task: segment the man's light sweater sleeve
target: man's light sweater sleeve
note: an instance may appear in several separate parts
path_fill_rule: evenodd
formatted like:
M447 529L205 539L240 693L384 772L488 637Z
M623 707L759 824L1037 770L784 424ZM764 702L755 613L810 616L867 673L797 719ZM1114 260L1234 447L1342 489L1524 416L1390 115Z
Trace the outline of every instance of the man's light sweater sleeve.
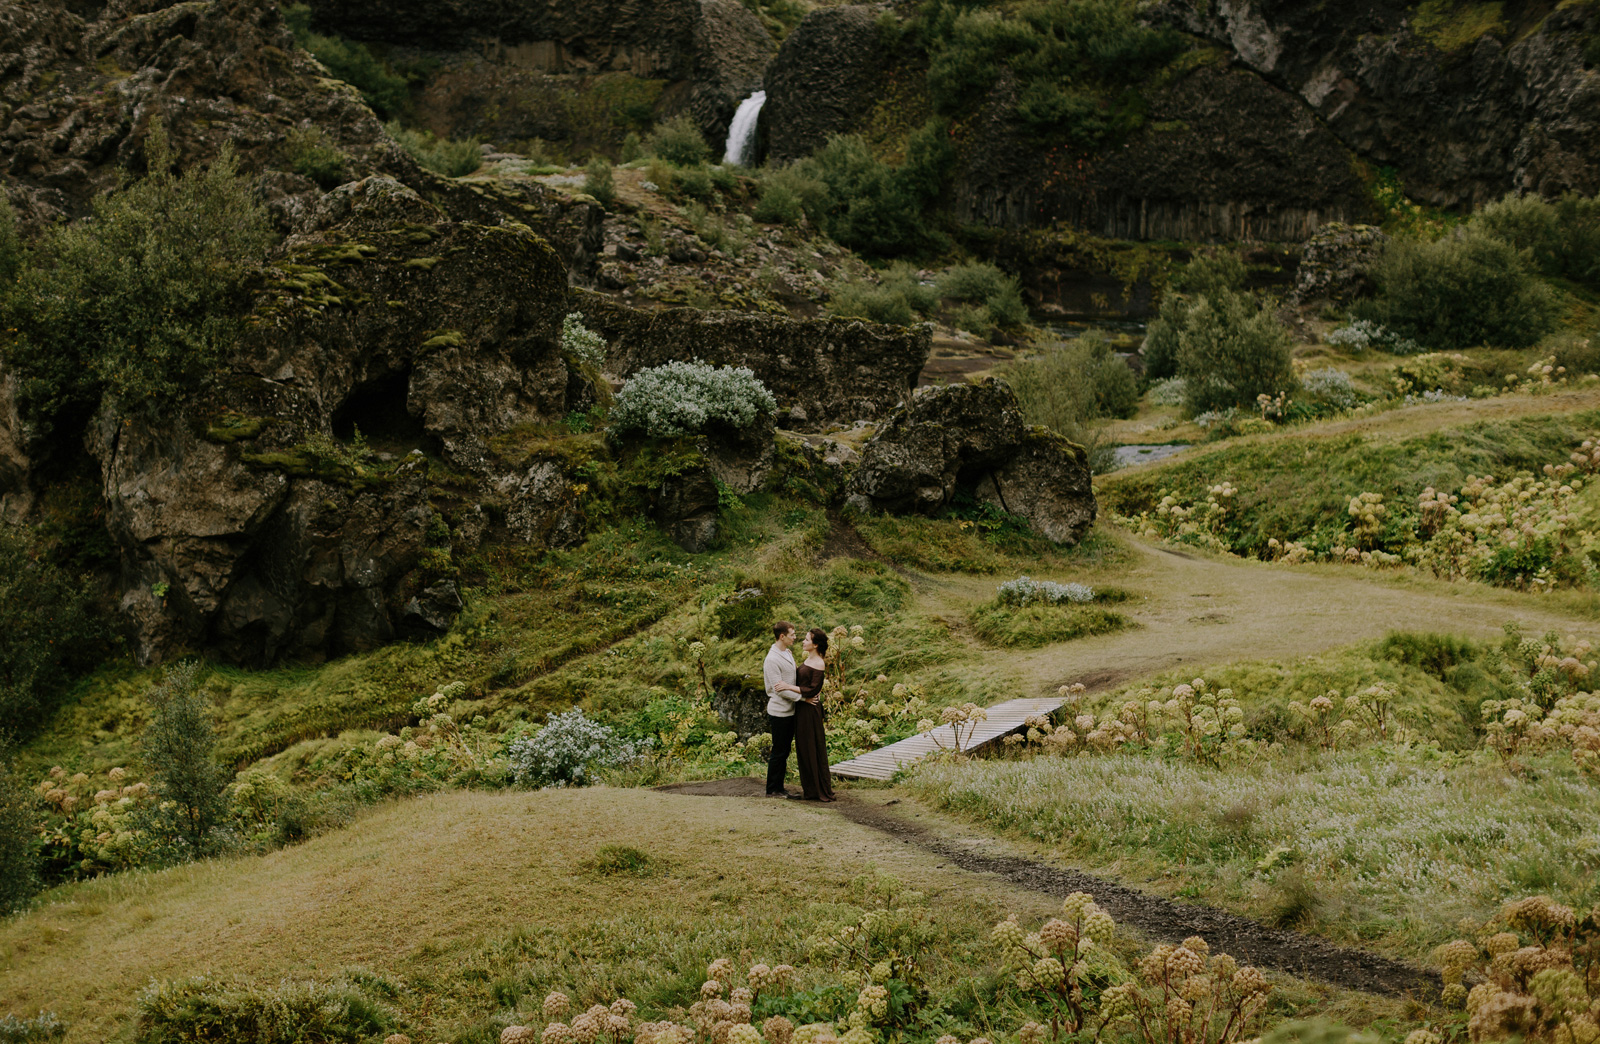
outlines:
M775 688L783 679L777 654L769 652L764 663L764 680L766 693L770 698L777 699L792 703L797 699L797 694L790 691L780 691Z

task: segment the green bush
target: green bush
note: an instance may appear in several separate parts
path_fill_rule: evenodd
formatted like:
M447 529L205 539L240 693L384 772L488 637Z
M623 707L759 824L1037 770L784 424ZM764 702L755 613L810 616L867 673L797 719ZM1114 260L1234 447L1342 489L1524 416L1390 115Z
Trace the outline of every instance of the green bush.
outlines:
M203 856L213 849L213 830L223 822L228 809L225 793L228 777L214 759L215 728L211 719L209 703L199 684L200 666L191 662L168 669L161 683L151 687L146 697L152 711L141 738L142 757L163 807L164 820L156 826L191 856Z
M312 12L308 5L298 4L283 10L285 20L293 31L298 45L309 52L326 67L331 75L356 87L367 103L383 118L394 118L403 113L410 104L409 84L406 78L391 71L362 44L316 33L310 27Z
M784 184L768 182L763 184L758 202L752 213L755 220L765 223L791 225L798 224L805 214L799 197L792 188Z
M689 115L680 115L658 123L647 139L646 148L649 153L669 163L682 167L693 167L704 163L709 156L710 150L698 126Z
M702 201L711 201L714 196L714 184L709 169L703 164L679 168L674 171L671 186L672 193L679 197Z
M0 190L0 293L14 283L24 263L24 248L16 222L15 214L6 192Z
M1294 386L1289 332L1268 309L1260 307L1247 295L1224 291L1208 296L1201 294L1187 311L1176 337L1176 371L1185 381L1186 406L1193 414L1239 406L1254 409L1259 394L1275 395Z
M474 138L463 141L438 138L431 131L407 129L394 120L385 125L385 129L408 154L425 168L449 177L461 177L477 171L482 165L482 153L479 142Z
M604 158L596 157L587 165L584 189L586 193L607 207L614 203L616 194L612 165Z
M1113 451L1099 439L1100 421L1109 416L1129 417L1138 409L1138 380L1124 361L1113 352L1109 341L1100 335L1088 334L1056 348L1004 366L999 373L1014 390L1027 423L1044 425L1089 449L1091 468L1097 472L1109 471L1113 465Z
M1472 216L1468 228L1487 234L1527 253L1533 264L1546 275L1564 277L1583 282L1600 282L1600 198L1587 198L1569 192L1554 203L1535 196L1509 194L1499 201L1489 204Z
M833 315L867 318L877 322L910 325L919 314L927 314L937 303L937 294L934 288L922 285L915 266L906 262L896 262L885 271L877 284L848 280L837 281L831 286L828 309Z
M1117 612L1093 605L1038 605L1014 606L993 602L978 607L971 615L974 632L987 644L1004 648L1035 648L1045 645L1118 630L1127 625L1127 619Z
M727 366L717 368L707 363L675 361L636 372L617 394L610 418L610 430L619 434L637 432L658 438L675 438L694 435L719 426L736 430L749 427L760 417L771 414L777 406L773 396L748 368Z
M331 144L320 127L307 130L293 130L285 138L285 157L292 171L312 180L325 190L330 190L345 181L347 157Z
M1553 351L1554 365L1565 368L1569 375L1583 375L1600 372L1600 326L1583 335L1569 334L1558 339Z
M39 887L38 829L33 811L34 797L12 773L8 758L10 752L0 745L0 917L21 908Z
M911 136L905 162L896 169L876 157L864 139L855 135L836 136L813 155L792 166L789 183L811 221L836 242L864 254L881 257L923 252L943 241L925 222L925 211L941 189L953 160L953 150L937 124L930 124Z
M174 177L164 129L154 121L144 143L150 173L117 192L95 199L93 220L51 227L24 257L13 284L0 287L0 329L9 329L10 338L0 342L0 357L19 377L17 403L32 437L29 448L41 454L76 442L79 430L105 397L122 413L141 412L153 420L214 372L237 337L248 301L246 279L272 239L267 215L227 145L207 169L192 169Z
M953 267L940 276L937 282L938 295L944 298L982 304L993 323L999 326L1015 326L1027 322L1028 312L1022 299L1019 281L990 263L965 263Z
M397 1014L360 984L346 979L330 983L284 979L268 984L201 976L184 980L153 983L139 995L136 1008L137 1027L135 1037L139 1044L192 1044L203 1041L249 1041L253 1044L362 1044L394 1027Z
M1169 28L1153 28L1140 21L1133 6L1119 0L1067 0L1061 3L1024 5L1006 14L992 8L977 8L963 0L930 0L922 6L919 25L930 59L926 82L937 110L950 115L965 112L982 103L1007 70L1016 81L1016 115L1020 123L1039 137L1054 140L1064 138L1081 148L1093 148L1122 136L1142 122L1143 104L1130 88L1187 49L1182 35Z
M1376 299L1359 302L1352 311L1435 350L1458 350L1487 344L1495 347L1520 348L1531 346L1557 325L1557 308L1553 292L1533 274L1523 253L1510 244L1485 232L1469 230L1431 243L1399 238L1391 241L1372 271L1379 290Z
M1157 317L1150 322L1141 351L1144 375L1152 382L1176 377L1179 333L1184 329L1195 295L1231 292L1241 288L1246 275L1245 266L1237 254L1231 251L1219 251L1211 255L1199 254L1174 274L1169 290L1162 298Z
M89 577L70 577L41 556L20 528L0 522L0 633L6 636L0 644L0 729L24 739L44 724L77 675L93 666L104 648L107 631L92 611L93 585Z

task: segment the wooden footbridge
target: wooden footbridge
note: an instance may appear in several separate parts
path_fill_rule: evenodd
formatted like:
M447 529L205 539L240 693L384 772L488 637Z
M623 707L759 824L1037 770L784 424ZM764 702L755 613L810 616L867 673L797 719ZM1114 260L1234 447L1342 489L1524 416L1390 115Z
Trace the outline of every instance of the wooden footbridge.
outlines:
M907 768L932 754L956 749L956 733L953 725L943 724L927 733L916 735L832 766L830 772L837 776L888 781L902 768ZM1022 728L1030 717L1050 714L1064 703L1060 696L1009 700L986 709L987 719L976 723L969 736L964 725L962 730L961 747L965 752L975 750Z

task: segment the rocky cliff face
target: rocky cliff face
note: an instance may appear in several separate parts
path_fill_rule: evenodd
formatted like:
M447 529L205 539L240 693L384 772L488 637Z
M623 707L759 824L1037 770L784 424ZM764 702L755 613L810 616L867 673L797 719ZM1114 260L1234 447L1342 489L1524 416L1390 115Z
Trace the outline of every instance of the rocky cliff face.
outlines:
M237 151L243 170L260 173L260 192L286 233L301 228L323 193L316 184L294 172L296 133L311 134L343 155L345 178L386 174L469 220L482 223L522 222L547 237L580 276L591 270L599 246L601 210L533 184L474 188L424 171L392 139L352 87L326 77L324 69L296 46L275 5L264 0L117 0L89 15L62 0L20 0L0 6L0 182L26 227L84 216L94 197L144 165L144 140L152 118L163 120L180 167L206 163L227 143Z
M907 399L928 357L932 334L926 326L898 327L845 319L796 320L768 315L686 309L643 311L625 308L598 294L581 292L574 302L589 324L611 342L608 367L621 376L672 360L698 358L713 364L749 367L778 400L780 424L802 430L816 430L830 425L883 417Z
M1374 0L1352 5L1307 4L1293 0L1165 0L1159 14L1190 31L1222 44L1241 63L1288 93L1351 150L1371 163L1395 167L1409 195L1443 207L1479 204L1516 189L1552 195L1573 189L1590 195L1600 190L1600 75L1584 61L1583 48L1600 29L1600 9L1591 4L1540 5L1514 2L1495 6L1492 24L1473 27L1453 8L1443 17L1425 17L1414 3Z
M829 136L855 129L879 100L881 83L893 56L883 45L876 21L888 8L884 5L846 5L815 10L786 39L765 75L766 102L761 115L761 142L765 144L764 154L773 160L787 162L804 157L825 144Z
M355 39L404 45L443 67L439 77L423 89L422 105L470 133L532 138L539 114L522 110L521 100L543 75L626 73L642 79L666 81L712 142L721 143L739 101L758 87L774 46L760 19L736 0L604 0L590 3L522 3L509 0L403 0L377 5L368 0L311 0L316 21L320 28ZM482 122L492 112L492 125Z

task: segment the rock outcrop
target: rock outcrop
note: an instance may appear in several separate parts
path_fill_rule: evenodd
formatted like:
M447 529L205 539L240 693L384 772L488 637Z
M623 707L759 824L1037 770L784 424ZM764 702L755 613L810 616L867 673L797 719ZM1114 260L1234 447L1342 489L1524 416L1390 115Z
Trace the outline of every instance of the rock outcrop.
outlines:
M0 183L26 228L87 215L94 197L145 165L144 147L151 120L161 118L180 169L208 163L227 145L236 150L242 170L259 175L258 191L285 234L308 229L324 189L294 170L303 142L339 152L347 180L385 174L435 202L459 220L485 224L520 221L546 237L581 279L592 270L601 240L602 209L528 181L486 187L451 181L421 168L390 137L353 87L327 77L325 69L297 46L276 5L256 0L118 0L98 9L61 0L20 0L0 7Z
M786 39L765 75L764 89L768 97L761 114L758 144L765 143L764 156L783 163L804 157L823 145L831 135L853 131L881 99L883 82L894 56L885 46L876 21L888 8L876 5L845 5L814 10Z
M1344 305L1374 288L1369 270L1380 256L1388 237L1379 227L1368 225L1347 225L1335 222L1324 226L1307 240L1296 272L1295 298L1303 303L1321 300Z
M1226 47L1236 60L1288 92L1349 148L1371 164L1395 167L1409 196L1438 206L1462 207L1484 203L1512 190L1554 195L1571 189L1590 195L1600 190L1600 80L1583 53L1600 28L1600 9L1593 4L1505 5L1469 16L1454 4L1428 15L1406 0L1378 0L1353 6L1304 3L1292 0L1165 0L1155 14Z
M716 365L748 366L778 399L778 425L804 430L884 417L908 398L932 346L928 327L898 327L845 319L799 320L769 315L687 309L648 311L628 309L599 294L579 291L574 302L589 324L610 342L607 369L620 377L670 361L697 358Z
M267 289L256 302L227 374L159 423L102 409L89 438L104 477L107 525L123 557L123 606L144 659L200 646L242 663L267 663L284 656L306 658L370 648L403 633L446 627L459 598L449 583L450 528L433 505L440 483L429 479L430 459L441 459L464 482L487 490L514 484L490 452L490 438L521 423L563 416L570 376L557 344L567 293L566 268L547 243L524 228L450 222L438 209L392 179L373 177L326 194L313 211L314 230L291 238L270 268ZM572 510L573 492L557 479L558 489L518 490L510 506L548 515ZM524 520L528 532L548 539L560 520ZM363 456L361 440L379 455Z
M434 79L423 87L422 109L462 124L462 133L494 133L531 138L536 132L519 133L516 112L543 76L625 74L644 80L663 80L714 144L722 141L739 100L758 88L774 44L759 18L736 0L612 0L534 4L497 0L403 0L377 5L364 0L311 0L317 27L358 40L399 44L416 50L414 55L440 68ZM473 128L465 125L491 112L511 114L511 121ZM539 114L527 110L519 118L536 122Z
M865 445L848 488L847 505L856 510L930 514L950 505L961 494L1027 519L1036 530L1057 543L1076 543L1094 520L1097 511L1085 450L1047 429L1025 424L1010 386L992 378L973 383L920 390L908 405L895 412Z

